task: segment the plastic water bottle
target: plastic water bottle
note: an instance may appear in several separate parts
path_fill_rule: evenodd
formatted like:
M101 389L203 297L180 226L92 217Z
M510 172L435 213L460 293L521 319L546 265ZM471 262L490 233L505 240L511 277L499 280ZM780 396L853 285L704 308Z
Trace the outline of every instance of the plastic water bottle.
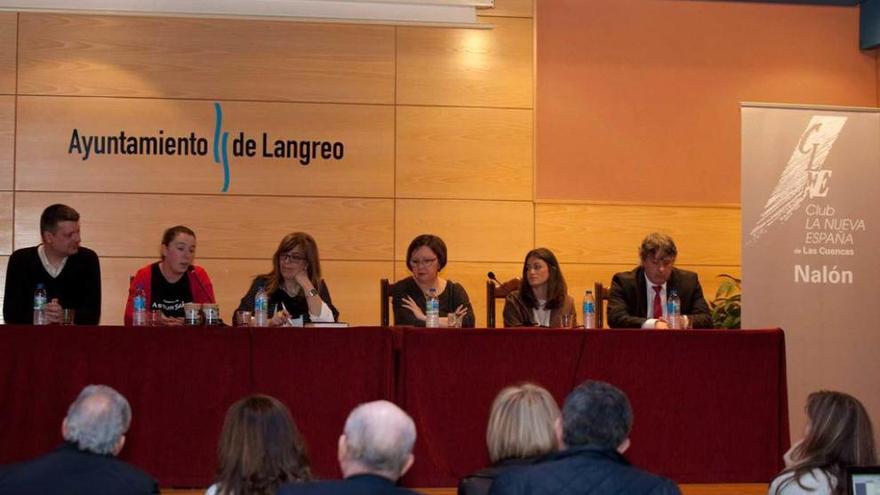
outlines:
M133 311L132 324L135 326L147 326L146 296L143 287L139 285L136 290L133 300Z
M48 323L46 314L47 292L43 283L38 283L34 293L33 316L33 325L47 325Z
M426 327L431 328L435 328L439 327L439 301L436 295L436 288L431 288L426 299Z
M264 287L260 286L255 297L254 312L253 316L254 326L260 327L264 327L268 326L268 295L265 291Z
M681 302L676 290L672 289L667 299L667 318L671 329L683 329L683 320L681 314Z
M584 327L586 329L591 329L596 327L595 300L591 290L586 290L585 293L582 306Z

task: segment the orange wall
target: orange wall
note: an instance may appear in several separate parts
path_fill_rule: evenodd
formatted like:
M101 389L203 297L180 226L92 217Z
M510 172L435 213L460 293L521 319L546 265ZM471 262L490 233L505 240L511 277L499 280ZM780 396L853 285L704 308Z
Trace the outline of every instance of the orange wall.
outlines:
M537 64L536 131L536 199L554 199L667 203L739 203L740 137L739 102L752 101L860 106L879 105L877 53L858 51L858 8L683 0L556 0L536 2Z

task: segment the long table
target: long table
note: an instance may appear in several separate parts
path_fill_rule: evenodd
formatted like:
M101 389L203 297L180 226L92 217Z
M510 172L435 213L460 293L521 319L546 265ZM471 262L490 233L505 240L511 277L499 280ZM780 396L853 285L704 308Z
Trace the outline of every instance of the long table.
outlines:
M247 393L267 393L286 403L307 440L314 470L320 477L339 477L335 448L346 415L358 403L379 399L394 400L412 415L418 428L415 466L402 482L409 486L453 486L460 477L488 463L484 431L492 398L505 385L526 381L542 384L561 402L574 386L587 379L607 380L626 391L636 413L628 457L634 464L684 483L767 482L781 468L782 456L789 446L784 336L781 330L660 332L635 330L567 331L534 329L512 330L475 330L390 328L299 329L59 327L0 326L0 464L28 459L51 449L60 442L60 424L69 404L84 385L92 383L110 384L130 400L134 417L121 457L155 475L163 486L197 487L210 485L216 466L216 446L226 408Z

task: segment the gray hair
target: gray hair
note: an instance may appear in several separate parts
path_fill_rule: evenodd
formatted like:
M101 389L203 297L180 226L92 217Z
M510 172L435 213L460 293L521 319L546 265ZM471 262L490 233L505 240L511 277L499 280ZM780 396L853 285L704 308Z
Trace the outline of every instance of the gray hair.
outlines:
M599 381L586 381L572 391L566 399L562 412L563 422L563 439L567 447L587 445L594 445L609 449L616 449L628 436L631 430L633 419L633 414L629 400L624 392L608 383Z
M372 472L386 474L397 479L405 467L416 439L416 431L414 422L406 413L397 406L387 401L375 401L359 405L353 410L346 421L344 429L347 452L347 460L357 462Z
M129 427L131 419L131 411L128 401L117 391L107 385L88 385L81 392L77 398L70 406L66 417L65 440L76 444L79 449L99 454L114 454L114 449Z
M672 238L668 235L656 232L647 235L643 240L639 249L639 257L643 261L649 258L668 258L666 257L675 258L677 255L677 248Z

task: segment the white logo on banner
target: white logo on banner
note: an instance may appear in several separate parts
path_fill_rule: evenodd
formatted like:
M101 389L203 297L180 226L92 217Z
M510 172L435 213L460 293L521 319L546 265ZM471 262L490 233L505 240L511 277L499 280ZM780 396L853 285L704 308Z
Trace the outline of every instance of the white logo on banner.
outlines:
M759 219L750 233L749 243L755 242L775 223L784 222L796 211L800 208L805 199L810 198L825 197L828 193L832 171L821 169L834 143L839 136L848 117L834 116L813 116L795 148L772 193L766 203Z

